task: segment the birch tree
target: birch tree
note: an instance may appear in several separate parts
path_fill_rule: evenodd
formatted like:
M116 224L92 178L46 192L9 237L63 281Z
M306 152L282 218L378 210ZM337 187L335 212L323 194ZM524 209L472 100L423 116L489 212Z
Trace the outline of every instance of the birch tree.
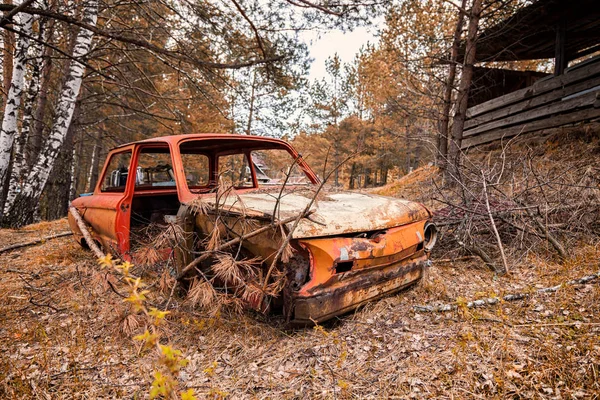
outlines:
M21 130L17 132L14 146L12 166L10 170L10 177L6 202L7 205L12 204L17 194L22 190L24 183L24 176L27 172L27 167L25 157L25 147L29 138L33 121L33 107L39 91L39 82L40 72L39 65L42 49L40 43L35 43L33 47L34 56L31 58L32 70L29 85L23 103L23 114L21 126ZM5 212L9 210L5 208Z
M0 134L0 200L5 198L5 194L3 189L5 180L9 172L9 167L14 139L17 134L20 108L24 85L24 81L26 66L27 51L29 46L29 37L32 32L32 27L34 18L33 15L23 14L19 14L20 20L22 24L22 30L25 34L18 37L16 52L14 59L13 70L10 88L8 94Z
M7 215L8 221L11 225L18 226L32 222L34 211L41 195L55 161L61 149L69 128L81 86L83 75L85 71L85 65L78 60L83 60L90 48L92 42L93 34L91 30L82 28L79 32L75 40L69 71L55 109L55 120L45 145L28 175L23 189L16 197L12 204L7 204L8 211ZM97 23L98 0L90 0L84 4L82 23L93 28Z

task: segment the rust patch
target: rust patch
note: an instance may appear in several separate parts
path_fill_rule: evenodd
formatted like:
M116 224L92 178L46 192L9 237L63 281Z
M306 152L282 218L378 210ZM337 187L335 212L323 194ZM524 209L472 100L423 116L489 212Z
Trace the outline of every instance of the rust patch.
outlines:
M410 261L392 265L381 269L365 271L361 274L328 287L324 287L309 296L301 296L297 292L294 296L293 324L308 324L323 321L351 310L365 303L398 291L414 283L422 277L422 272L427 260L426 255Z
M374 246L364 240L360 240L362 241L357 241L352 244L350 248L354 251L360 252L367 251L371 250Z

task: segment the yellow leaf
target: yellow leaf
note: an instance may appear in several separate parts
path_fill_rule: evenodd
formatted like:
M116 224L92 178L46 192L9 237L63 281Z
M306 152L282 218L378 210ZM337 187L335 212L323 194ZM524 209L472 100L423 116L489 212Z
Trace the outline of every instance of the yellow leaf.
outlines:
M345 381L340 379L340 380L337 381L337 385L343 390L346 390L349 386L349 384Z
M135 336L134 337L133 339L135 340L144 342L144 348L146 348L151 347L155 345L158 339L158 335L154 334L151 334L147 329L143 334Z
M190 389L185 392L182 392L181 395L181 400L197 400L197 399L194 394L194 390L192 389Z
M181 368L186 366L189 361L182 356L182 352L179 350L175 350L170 346L163 345L159 345L162 356L162 360L165 366L173 373L177 373Z
M130 295L130 296L123 300L131 303L135 311L140 311L144 309L144 302L146 299L145 295L149 292L146 290L139 292L136 291L138 290L133 290Z
M122 274L126 277L130 276L129 275L129 271L133 266L134 265L127 261L121 264L116 267L121 270Z
M151 309L150 307L149 315L154 317L154 324L156 325L160 325L160 324L165 317L165 316L171 312L167 311L162 311L152 307Z
M172 384L167 377L163 376L160 372L154 372L154 380L152 383L150 393L150 399L153 399L159 396L167 397L167 396L172 390Z
M216 368L217 366L217 362L215 361L213 361L211 365L212 366L210 366L203 370L203 372L210 376L213 376Z
M110 267L113 265L113 261L112 256L111 254L108 254L103 257L98 258L98 262L103 268Z

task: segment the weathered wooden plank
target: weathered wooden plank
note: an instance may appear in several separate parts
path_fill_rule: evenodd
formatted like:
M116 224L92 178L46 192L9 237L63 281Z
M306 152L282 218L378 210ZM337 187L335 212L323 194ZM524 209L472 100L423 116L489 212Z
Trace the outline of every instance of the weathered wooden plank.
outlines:
M576 83L547 93L539 96L533 97L493 111L479 115L465 122L465 130L473 128L484 123L506 117L510 115L525 111L560 99L593 87L600 85L600 74L594 78Z
M600 118L600 108L590 108L567 114L535 121L513 126L508 128L493 130L480 135L464 138L462 144L462 149L476 146L504 138L507 139L515 136L521 134L538 131L545 129L560 127L561 126Z
M537 82L531 86L508 94L488 101L484 103L468 108L466 118L472 118L483 113L491 111L540 94L587 79L600 74L600 56L596 61L586 66L574 70L560 76L549 79L545 79Z
M504 118L464 131L463 138L470 136L474 136L498 128L506 128L516 124L519 124L555 114L588 107L593 106L597 99L597 95L600 91L595 91L563 101L556 102L546 106L540 107L521 113Z

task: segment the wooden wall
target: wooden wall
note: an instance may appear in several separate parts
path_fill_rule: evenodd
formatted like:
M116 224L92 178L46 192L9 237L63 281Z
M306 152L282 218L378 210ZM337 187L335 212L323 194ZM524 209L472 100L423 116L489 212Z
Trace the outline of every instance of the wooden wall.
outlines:
M531 86L488 101L468 109L463 136L462 149L467 148L518 135L582 122L600 118L600 56L576 65L566 70L565 74L555 77L541 79Z

